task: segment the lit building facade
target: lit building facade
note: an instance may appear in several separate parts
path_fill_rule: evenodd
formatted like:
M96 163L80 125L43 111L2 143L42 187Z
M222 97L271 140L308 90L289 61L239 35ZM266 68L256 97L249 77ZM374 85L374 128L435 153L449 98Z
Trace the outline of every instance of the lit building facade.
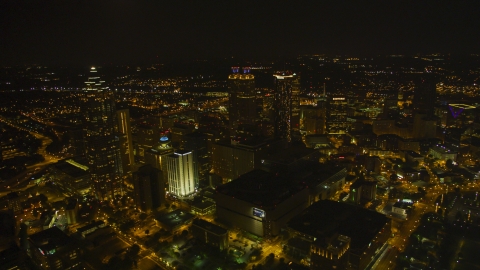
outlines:
M316 134L324 134L325 132L326 109L325 102L318 102L317 106L309 106L305 105L301 106L300 115L300 129L304 131L307 135Z
M123 171L125 175L129 175L132 171L132 167L134 164L134 152L132 139L132 135L130 123L130 115L128 109L121 110L117 110L118 131L120 143L120 148L122 164Z
M331 134L334 133L342 133L342 134L346 133L349 124L347 120L347 113L348 101L346 96L342 95L335 95L329 97L327 103L326 114L327 112L326 126L327 132Z
M117 124L114 95L107 87L102 86L103 81L98 77L96 68L92 68L86 86L86 90L83 97L83 109L85 117L85 130L86 154L90 175L91 182L98 199L112 199L115 195L119 195L123 194L122 179L123 172L120 151L120 143L117 134Z
M141 163L145 162L145 152L150 149L154 147L154 146L159 140L162 136L160 130L157 126L144 124L140 124L137 128L137 132L136 159Z
M254 124L257 117L256 111L255 84L254 75L250 74L250 68L243 68L243 74L239 73L240 68L236 67L232 67L233 74L228 76L229 100L229 119L231 136L234 136L239 124Z
M164 161L162 161L162 157L172 153L174 152L174 147L173 149L172 144L168 137L166 133L162 133L160 138L158 142L151 148L145 151L145 164L149 164L158 169L164 171L166 171L164 167Z
M182 198L190 196L194 194L197 188L195 184L194 173L194 168L193 155L192 151L178 150L172 154L165 156L168 185L169 195L171 195Z
M300 117L299 97L300 87L299 77L295 73L280 73L274 74L275 82L274 105L274 133L275 137L291 141L292 137L292 131L295 129L299 129Z

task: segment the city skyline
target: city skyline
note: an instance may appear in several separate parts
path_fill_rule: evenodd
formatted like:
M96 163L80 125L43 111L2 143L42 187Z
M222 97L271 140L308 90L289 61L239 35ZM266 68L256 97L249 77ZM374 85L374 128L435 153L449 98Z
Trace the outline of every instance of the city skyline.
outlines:
M459 270L479 269L480 229L480 39L476 33L480 27L479 4L469 1L254 1L55 0L46 2L0 0L0 217L0 268L17 269L155 270L159 269L304 270L334 269L357 270L446 269Z

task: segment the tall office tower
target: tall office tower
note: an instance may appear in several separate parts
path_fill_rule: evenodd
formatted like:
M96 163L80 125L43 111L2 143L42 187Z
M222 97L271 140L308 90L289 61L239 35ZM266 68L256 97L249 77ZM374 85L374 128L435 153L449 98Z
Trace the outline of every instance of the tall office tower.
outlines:
M299 129L299 119L300 115L299 100L299 77L294 73L283 72L281 73L274 74L275 80L274 107L274 133L275 137L285 139L290 142L292 138L292 131L295 129Z
M208 173L210 169L209 166L208 143L208 135L197 131L183 135L183 145L185 149L191 149L193 153L194 157L194 170L195 182L198 183L202 180L206 180Z
M132 134L130 124L130 117L128 109L123 109L121 110L117 110L118 130L120 145L121 158L122 162L122 167L125 175L132 173L132 168L134 164L134 155L132 138Z
M101 84L105 81L101 81L96 69L92 67L90 71L90 76L86 84L86 88L83 98L83 109L85 117L85 134L86 156L90 173L90 177L94 191L98 199L112 199L115 195L119 195L123 194L122 180L121 177L123 174L119 142L116 127L117 122L116 117L115 102L113 92Z
M162 157L174 152L174 148L172 147L172 143L168 137L168 130L160 132L161 137L157 143L151 148L145 151L145 163L151 165L156 168L160 170L165 171L165 163Z
M301 106L301 129L306 132L307 135L316 134L325 134L325 127L326 109L325 102L321 101L315 106L311 106L305 105Z
M84 131L82 127L80 126L76 126L69 128L66 133L68 137L68 153L74 156L83 156L85 153L85 146Z
M257 104L255 94L255 86L254 75L250 74L249 75L250 69L244 67L241 74L238 67L232 67L233 74L228 76L229 100L229 114L230 132L230 136L234 136L238 125L243 124L254 124L257 117L256 110Z
M145 162L145 151L152 148L160 139L161 135L158 126L145 123L143 123L137 126L137 154L136 159L140 162Z
M436 88L435 79L431 77L425 76L415 81L415 88L414 97L412 102L413 110L416 112L422 113L427 115L427 117L432 117L434 114L434 108L436 100Z
M194 175L194 171L193 154L191 151L182 150L178 150L172 154L165 156L168 184L169 195L177 197L184 198L194 194L196 190Z
M144 165L135 172L133 174L134 194L134 198L137 208L138 209L145 212L149 212L161 206L165 201L165 187L163 179L162 171L159 170L150 165Z
M293 131L298 131L300 128L300 76L297 75L295 80L293 80L292 85L292 93L291 97L292 101L292 109L291 126Z
M327 115L326 125L327 133L342 133L342 134L346 133L348 127L347 116L348 101L346 96L340 95L334 95L329 97L327 101L327 105L326 109Z

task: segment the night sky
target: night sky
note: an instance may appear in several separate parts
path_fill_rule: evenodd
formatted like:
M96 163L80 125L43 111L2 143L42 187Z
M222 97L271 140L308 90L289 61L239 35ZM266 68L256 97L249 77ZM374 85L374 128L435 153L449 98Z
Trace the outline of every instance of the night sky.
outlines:
M233 56L246 59L271 59L295 56L301 54L339 54L346 55L406 54L439 52L446 53L480 53L480 2L475 0L469 1L319 1L229 1L105 0L7 0L0 0L0 64L5 65L29 64L70 65L145 63L156 63L197 59L208 59Z

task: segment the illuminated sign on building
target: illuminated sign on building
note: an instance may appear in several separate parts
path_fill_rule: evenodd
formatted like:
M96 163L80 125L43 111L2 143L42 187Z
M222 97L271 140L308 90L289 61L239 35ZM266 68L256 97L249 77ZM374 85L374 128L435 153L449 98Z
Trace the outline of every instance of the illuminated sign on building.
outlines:
M168 137L167 136L162 136L160 139L160 141L164 142L162 141L168 141Z
M265 211L257 208L253 208L253 216L255 216L261 218L265 218Z
M341 97L337 98L332 98L332 100L345 100L345 98L344 97Z

